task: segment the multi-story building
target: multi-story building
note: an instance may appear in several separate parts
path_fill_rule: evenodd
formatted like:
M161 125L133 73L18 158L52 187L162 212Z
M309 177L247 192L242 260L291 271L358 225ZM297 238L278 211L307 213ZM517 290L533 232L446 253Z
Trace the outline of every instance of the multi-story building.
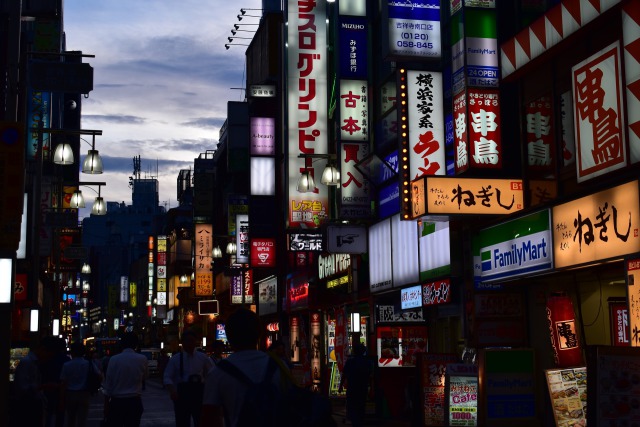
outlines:
M268 337L287 340L299 379L334 396L336 379L353 339L363 341L376 361L377 405L394 417L423 416L425 425L514 425L560 425L568 419L598 425L632 419L634 410L616 410L635 386L614 374L617 390L604 376L616 371L638 376L634 348L638 345L635 279L639 252L636 111L638 4L632 1L476 2L332 2L263 4L263 16L247 51L248 152L232 159L248 164L248 203L246 267L254 273L252 293ZM320 171L334 161L341 174L339 187L321 185ZM225 188L225 175L216 174L217 189ZM275 256L275 268L261 265ZM262 283L255 279L257 272L267 272Z

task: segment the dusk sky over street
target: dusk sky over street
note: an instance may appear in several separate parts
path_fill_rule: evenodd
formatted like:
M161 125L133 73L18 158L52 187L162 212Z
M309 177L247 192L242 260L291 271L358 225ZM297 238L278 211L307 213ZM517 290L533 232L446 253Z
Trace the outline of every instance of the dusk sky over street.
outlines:
M261 0L245 0L241 2L183 0L179 2L164 0L64 0L64 25L67 49L96 56L84 59L94 68L94 89L82 103L82 129L101 129L104 135L96 137L96 146L103 158L105 174L88 178L88 174L80 177L82 181L105 181L108 185L101 190L104 200L131 203L131 192L128 181L133 172L133 157L140 155L142 159L142 177L159 177L160 203L169 207L176 207L176 182L179 170L193 168L193 159L205 151L214 149L218 141L219 131L226 118L227 101L243 101L245 76L245 53L249 39L236 39L229 50L224 49L234 24L258 23L260 13ZM242 8L248 9L244 18L239 23L237 16ZM258 25L240 26L240 30L254 31ZM237 32L238 37L253 37L252 32ZM87 202L93 201L91 190L85 192ZM89 147L83 143L81 152L84 156Z

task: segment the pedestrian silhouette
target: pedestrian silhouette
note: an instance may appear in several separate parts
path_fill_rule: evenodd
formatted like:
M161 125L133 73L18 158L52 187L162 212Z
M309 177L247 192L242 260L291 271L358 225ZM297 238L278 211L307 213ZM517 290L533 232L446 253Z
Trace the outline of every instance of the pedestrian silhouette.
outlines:
M147 357L134 351L138 344L137 335L133 332L125 332L121 339L122 352L110 357L103 385L103 392L105 396L104 409L105 420L108 427L139 427L143 410L141 398L143 382L148 375Z
M182 350L171 357L165 369L163 379L165 385L174 404L176 427L189 427L192 418L195 427L199 427L202 408L202 400L205 378L213 366L213 360L202 352L196 350L197 338L194 332L188 330L182 333Z
M351 422L354 427L359 427L363 425L365 415L366 403L373 368L371 362L366 356L366 347L359 343L354 346L353 351L353 355L347 359L344 366L339 387L341 393L346 383L346 405L347 417Z

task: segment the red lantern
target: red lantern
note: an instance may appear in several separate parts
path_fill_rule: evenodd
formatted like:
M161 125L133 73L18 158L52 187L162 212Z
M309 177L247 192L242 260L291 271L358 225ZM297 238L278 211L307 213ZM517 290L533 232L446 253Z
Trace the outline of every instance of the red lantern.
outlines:
M563 292L558 292L551 295L547 300L546 311L551 340L556 366L561 368L584 365L581 348L577 331L577 324L571 299Z

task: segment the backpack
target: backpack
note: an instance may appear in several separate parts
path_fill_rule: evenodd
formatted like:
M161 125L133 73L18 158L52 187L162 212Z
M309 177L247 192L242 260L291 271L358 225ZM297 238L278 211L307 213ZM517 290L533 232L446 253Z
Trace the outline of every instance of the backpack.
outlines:
M272 381L273 377L277 369L282 369L270 356L264 378L259 383L255 383L238 368L228 361L223 359L216 366L248 386L242 405L240 416L237 423L237 427L330 427L336 425L331 413L331 405L328 398L304 388L290 384L283 393Z
M97 393L101 386L101 380L100 375L96 372L92 362L93 361L89 361L86 383L85 384L85 389L89 391L92 395L93 394Z

